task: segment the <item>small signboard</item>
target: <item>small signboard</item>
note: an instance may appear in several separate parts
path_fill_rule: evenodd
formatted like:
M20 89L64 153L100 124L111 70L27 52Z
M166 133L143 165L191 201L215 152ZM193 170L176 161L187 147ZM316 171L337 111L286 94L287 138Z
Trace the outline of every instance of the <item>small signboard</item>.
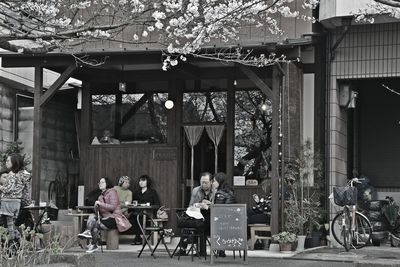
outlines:
M233 185L236 186L245 186L245 176L234 176L233 179Z
M247 204L215 204L211 206L211 216L210 220L211 236L210 234L211 251L216 250L221 250L244 251L244 260L247 264ZM213 264L214 256L211 252L211 264Z

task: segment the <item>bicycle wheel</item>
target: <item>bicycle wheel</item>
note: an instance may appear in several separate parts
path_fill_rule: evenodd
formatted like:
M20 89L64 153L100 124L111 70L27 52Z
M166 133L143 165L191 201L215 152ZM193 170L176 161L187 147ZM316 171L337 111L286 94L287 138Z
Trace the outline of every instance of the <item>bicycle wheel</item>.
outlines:
M361 248L369 244L371 240L372 236L372 227L367 217L361 213L360 212L356 212L355 229L353 233L352 234L352 246L357 249Z
M345 241L350 242L349 248L353 247L357 249L361 248L365 246L370 242L372 235L372 229L371 225L369 221L362 213L356 212L355 225L354 231L351 230L351 215L350 211L346 208L335 216L332 222L331 227L333 236L340 245L345 246ZM346 240L343 238L346 237Z
M347 252L350 248L350 241L351 239L350 234L350 230L351 220L350 213L347 207L345 207L342 211L337 214L334 218L331 225L331 229L333 236L337 242L341 245L345 247L345 248Z

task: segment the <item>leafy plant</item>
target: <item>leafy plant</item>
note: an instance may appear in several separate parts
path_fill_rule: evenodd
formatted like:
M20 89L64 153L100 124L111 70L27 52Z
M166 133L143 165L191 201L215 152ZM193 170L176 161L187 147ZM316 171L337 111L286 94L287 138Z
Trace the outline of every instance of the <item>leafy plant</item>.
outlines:
M297 235L293 233L285 231L279 233L278 234L272 235L272 239L277 242L280 243L292 243L296 241L297 241Z
M316 229L320 229L320 222L323 216L323 212L320 200L321 194L320 185L322 181L322 163L319 154L315 154L310 140L308 139L301 148L299 156L289 162L287 165L285 180L288 191L288 193L286 197L284 215L285 213L285 229L295 233L304 235Z
M60 245L59 238L57 235L53 235L50 239L48 245L43 248L39 248L39 240L43 238L43 234L35 232L28 227L21 225L19 229L20 231L21 237L18 242L10 239L7 228L0 227L0 239L1 243L0 248L0 266L4 267L19 266L30 266L38 264L50 264L50 256L61 253L63 249Z

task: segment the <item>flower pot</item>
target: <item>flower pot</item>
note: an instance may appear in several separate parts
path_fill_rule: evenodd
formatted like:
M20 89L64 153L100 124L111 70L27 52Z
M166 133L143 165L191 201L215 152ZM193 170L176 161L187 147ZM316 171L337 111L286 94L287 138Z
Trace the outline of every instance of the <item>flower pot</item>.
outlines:
M298 235L297 246L296 251L303 251L304 249L304 248L306 237L305 235Z
M291 252L292 250L292 243L281 243L279 244L280 248L280 251L284 253L287 252Z
M269 246L269 251L272 252L279 252L280 250L280 245L276 243L271 243Z

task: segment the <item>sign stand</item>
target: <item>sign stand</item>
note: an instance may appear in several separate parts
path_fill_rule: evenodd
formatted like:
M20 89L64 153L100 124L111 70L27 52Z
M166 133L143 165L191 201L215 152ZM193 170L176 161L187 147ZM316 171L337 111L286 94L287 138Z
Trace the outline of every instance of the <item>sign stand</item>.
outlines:
M239 251L243 250L244 252L243 260L247 265L247 252L248 248L247 243L247 204L215 204L210 207L211 211L210 222L211 233L210 235L211 251L211 264L214 264L214 255L212 251L217 250L226 250Z

